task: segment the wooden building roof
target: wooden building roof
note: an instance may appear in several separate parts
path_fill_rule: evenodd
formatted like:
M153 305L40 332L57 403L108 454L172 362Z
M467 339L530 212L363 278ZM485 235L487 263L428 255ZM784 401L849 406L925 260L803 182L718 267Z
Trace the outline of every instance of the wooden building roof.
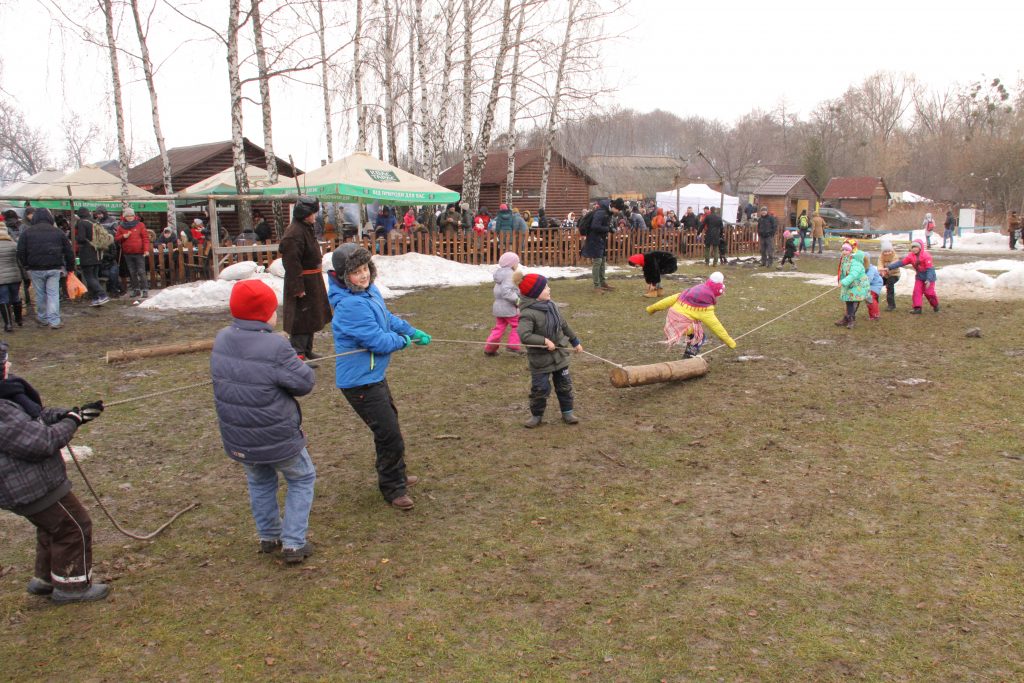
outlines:
M232 166L231 140L175 148L168 150L174 186L174 190L179 190L205 179ZM129 182L158 194L164 192L162 162L158 155L130 169L128 174ZM247 164L251 164L260 168L266 169L266 158L264 149L243 137L243 142ZM279 175L286 177L294 177L296 170L287 162L277 157Z
M481 187L493 185L501 185L505 182L507 174L508 155L507 150L489 152L486 157L481 177ZM544 153L543 148L527 148L517 150L515 157L515 169L517 173L522 169L536 163L543 164ZM459 163L443 171L438 178L438 184L452 188L460 188L464 181L464 171L463 164ZM597 181L579 167L565 159L557 150L552 150L552 163L560 163L570 168L585 180L588 185L596 185Z
M889 195L888 189L883 178L874 176L865 177L832 177L822 195L822 199L870 199L874 194L880 182L885 189L885 197Z

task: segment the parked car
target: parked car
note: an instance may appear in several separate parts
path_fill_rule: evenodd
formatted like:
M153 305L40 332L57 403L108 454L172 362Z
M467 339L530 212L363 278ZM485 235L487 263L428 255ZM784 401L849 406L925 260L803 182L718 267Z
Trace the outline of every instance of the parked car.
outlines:
M862 228L862 222L855 219L841 210L829 207L820 207L818 212L829 228L838 229L851 229L858 230Z

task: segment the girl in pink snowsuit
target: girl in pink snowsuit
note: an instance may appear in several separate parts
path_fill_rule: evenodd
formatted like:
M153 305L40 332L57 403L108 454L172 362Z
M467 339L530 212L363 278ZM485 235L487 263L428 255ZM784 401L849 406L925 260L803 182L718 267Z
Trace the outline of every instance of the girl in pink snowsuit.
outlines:
M484 355L495 356L506 328L510 328L508 351L515 353L522 353L521 342L517 330L519 322L519 290L514 276L519 264L519 256L513 252L506 252L499 258L499 267L493 277L495 283L493 291L495 300L491 310L496 319L495 325L488 337L484 349Z
M926 298L935 312L939 312L939 301L935 291L937 277L931 254L927 251L923 240L917 239L911 244L910 252L907 256L888 265L888 270L894 270L903 266L910 266L914 268L916 275L912 300L913 308L910 313L922 314L922 296Z

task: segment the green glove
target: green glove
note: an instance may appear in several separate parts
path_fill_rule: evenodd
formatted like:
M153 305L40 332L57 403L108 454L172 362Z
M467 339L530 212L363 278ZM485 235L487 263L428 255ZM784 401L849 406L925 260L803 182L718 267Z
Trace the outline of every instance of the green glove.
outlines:
M406 348L411 345L412 341L411 337L408 335L400 335L404 343L402 349Z
M412 339L416 344L425 346L430 344L432 337L424 332L420 330L416 329L411 336Z

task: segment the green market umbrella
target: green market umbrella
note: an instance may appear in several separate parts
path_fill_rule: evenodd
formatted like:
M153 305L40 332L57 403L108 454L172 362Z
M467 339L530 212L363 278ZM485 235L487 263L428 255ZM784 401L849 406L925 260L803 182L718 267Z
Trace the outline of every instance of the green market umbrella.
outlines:
M83 166L77 170L54 179L24 181L0 191L0 199L11 197L29 201L33 206L66 210L84 206L90 209L101 206L116 213L122 211L122 201L111 197L121 197L121 182L119 178L95 166ZM168 208L165 200L148 199L154 196L136 185L128 184L128 204L136 211L164 212ZM46 197L47 199L33 199L33 197ZM54 199L54 197L67 197L67 199Z
M295 195L298 187L301 194L313 196L327 202L348 203L375 203L395 205L445 204L459 201L458 193L379 160L362 151L358 151L342 159L301 175L296 179L287 179L271 186L253 190L266 195Z

